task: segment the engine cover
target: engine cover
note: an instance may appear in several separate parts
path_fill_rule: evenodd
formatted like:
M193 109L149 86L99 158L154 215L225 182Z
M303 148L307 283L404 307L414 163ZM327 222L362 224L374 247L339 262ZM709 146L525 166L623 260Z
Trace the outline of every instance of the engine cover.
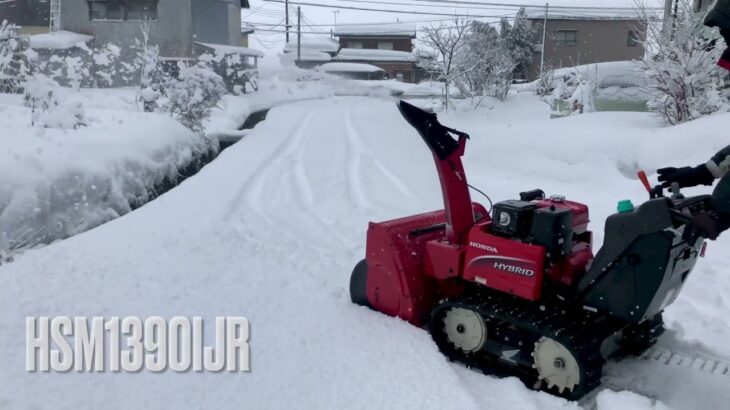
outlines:
M496 236L475 227L469 234L464 267L464 279L475 282L488 287L534 301L540 299L544 273L545 261L545 249L541 246L536 246Z

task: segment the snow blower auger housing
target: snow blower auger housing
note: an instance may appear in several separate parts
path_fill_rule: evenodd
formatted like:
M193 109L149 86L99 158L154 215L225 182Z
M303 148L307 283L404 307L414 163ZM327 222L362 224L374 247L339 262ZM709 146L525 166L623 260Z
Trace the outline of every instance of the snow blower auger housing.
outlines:
M462 160L469 135L442 126L434 115L403 102L398 106L405 119L415 128L432 151L443 193L444 209L380 223L369 223L365 259L357 264L351 276L350 293L353 302L429 329L436 343L449 358L492 374L518 376L529 386L575 400L598 386L605 360L638 354L651 347L663 332L662 310L674 301L704 248L704 239L685 240L682 235L693 215L709 210L709 196L685 198L676 190L671 197L664 197L660 186L651 190L651 199L637 208L623 200L617 213L607 219L605 229L605 244L594 258L587 206L558 196L546 198L542 190L522 192L519 199L496 203L490 213L482 205L472 202Z

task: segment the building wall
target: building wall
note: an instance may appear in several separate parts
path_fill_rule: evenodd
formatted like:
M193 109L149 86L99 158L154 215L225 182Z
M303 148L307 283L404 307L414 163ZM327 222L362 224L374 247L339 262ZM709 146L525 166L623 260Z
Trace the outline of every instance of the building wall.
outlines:
M390 79L397 79L397 74L402 72L403 76L403 82L409 83L413 83L416 81L415 64L407 62L367 62L384 70L388 75ZM361 63L363 61L357 61Z
M50 24L50 2L41 0L20 0L12 1L13 0L0 3L0 23L4 20L21 27L20 34L29 34L48 33Z
M236 45L240 45L241 41L241 12L240 3L222 0L192 0L192 5L193 39L196 41L220 44Z
M340 36L339 40L341 48L350 48L347 43L354 42L358 42L363 44L363 49L378 49L378 43L383 42L393 42L393 50L397 51L412 52L413 50L413 44L412 39L399 37L372 37L350 36Z
M191 0L159 0L157 12L158 19L151 23L150 34L152 43L159 45L161 57L185 57L191 55L193 37L191 7ZM62 0L62 17L61 21L62 29L95 36L95 44L114 43L125 48L133 44L135 38L141 38L140 21L94 21L90 19L88 0Z
M608 21L590 20L548 20L547 25L548 29L545 44L545 69L551 69L603 62L641 59L644 55L645 51L641 45L629 47L629 33L633 30L637 30L642 41L646 39L646 24L636 20L612 20ZM537 28L535 42L538 46L538 50L534 55L533 62L528 72L529 79L533 80L539 76L541 56L539 46L542 42L542 32L543 20L532 20L533 25ZM577 41L575 46L558 45L556 34L559 30L577 30Z

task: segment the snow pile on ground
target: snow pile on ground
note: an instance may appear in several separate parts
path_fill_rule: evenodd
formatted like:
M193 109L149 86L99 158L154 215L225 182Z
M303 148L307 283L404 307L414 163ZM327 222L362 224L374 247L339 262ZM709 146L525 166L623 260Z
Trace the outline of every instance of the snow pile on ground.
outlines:
M178 181L178 172L203 157L213 155L218 145L201 138L165 116L129 111L88 108L81 108L83 102L107 99L110 106L123 105L124 97L108 98L112 91L77 94L67 90L62 97L65 108L50 112L44 123L57 128L31 127L31 109L20 106L20 96L5 96L0 101L0 255L74 235L120 216L145 203L159 190ZM63 129L69 115L77 115L77 109L84 109L84 125L75 129Z
M425 331L350 303L348 289L351 268L363 257L367 223L442 208L441 194L430 154L420 138L400 116L392 100L359 97L297 102L272 109L267 120L195 177L141 209L84 234L20 256L15 262L0 267L0 356L4 358L0 373L0 403L10 408L267 408L576 409L673 409L724 408L730 400L726 378L709 378L696 371L631 359L606 367L605 389L592 401L573 403L527 389L514 378L496 379L447 362ZM639 204L648 196L633 175L640 166L651 172L658 166L701 163L728 141L716 131L730 127L730 114L719 115L674 128L660 128L650 113L598 113L550 121L548 107L532 95L519 95L481 110L452 110L443 123L472 134L465 161L470 181L497 200L516 198L518 192L538 187L589 204L599 245L604 218L614 212L617 201L628 198ZM203 316L208 325L217 315L244 315L251 320L252 373L246 374L162 373L114 374L29 374L24 371L26 315ZM666 313L669 332L659 340L660 345L728 360L730 332L730 256L721 251L730 244L729 236L712 245L677 301Z

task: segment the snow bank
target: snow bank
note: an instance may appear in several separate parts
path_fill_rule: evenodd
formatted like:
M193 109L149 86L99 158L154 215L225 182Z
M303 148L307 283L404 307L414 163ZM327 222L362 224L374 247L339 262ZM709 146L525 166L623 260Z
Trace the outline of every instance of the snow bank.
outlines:
M66 31L52 32L54 33L39 34L30 36L30 47L34 49L44 49L63 50L75 47L82 47L95 38L92 36Z
M160 115L99 109L86 109L86 126L73 130L30 128L31 114L28 108L0 104L0 207L0 254L62 239L92 228L124 214L145 203L156 195L156 190L171 187L179 178L179 173L203 157L214 155L217 146L195 135L169 118Z

